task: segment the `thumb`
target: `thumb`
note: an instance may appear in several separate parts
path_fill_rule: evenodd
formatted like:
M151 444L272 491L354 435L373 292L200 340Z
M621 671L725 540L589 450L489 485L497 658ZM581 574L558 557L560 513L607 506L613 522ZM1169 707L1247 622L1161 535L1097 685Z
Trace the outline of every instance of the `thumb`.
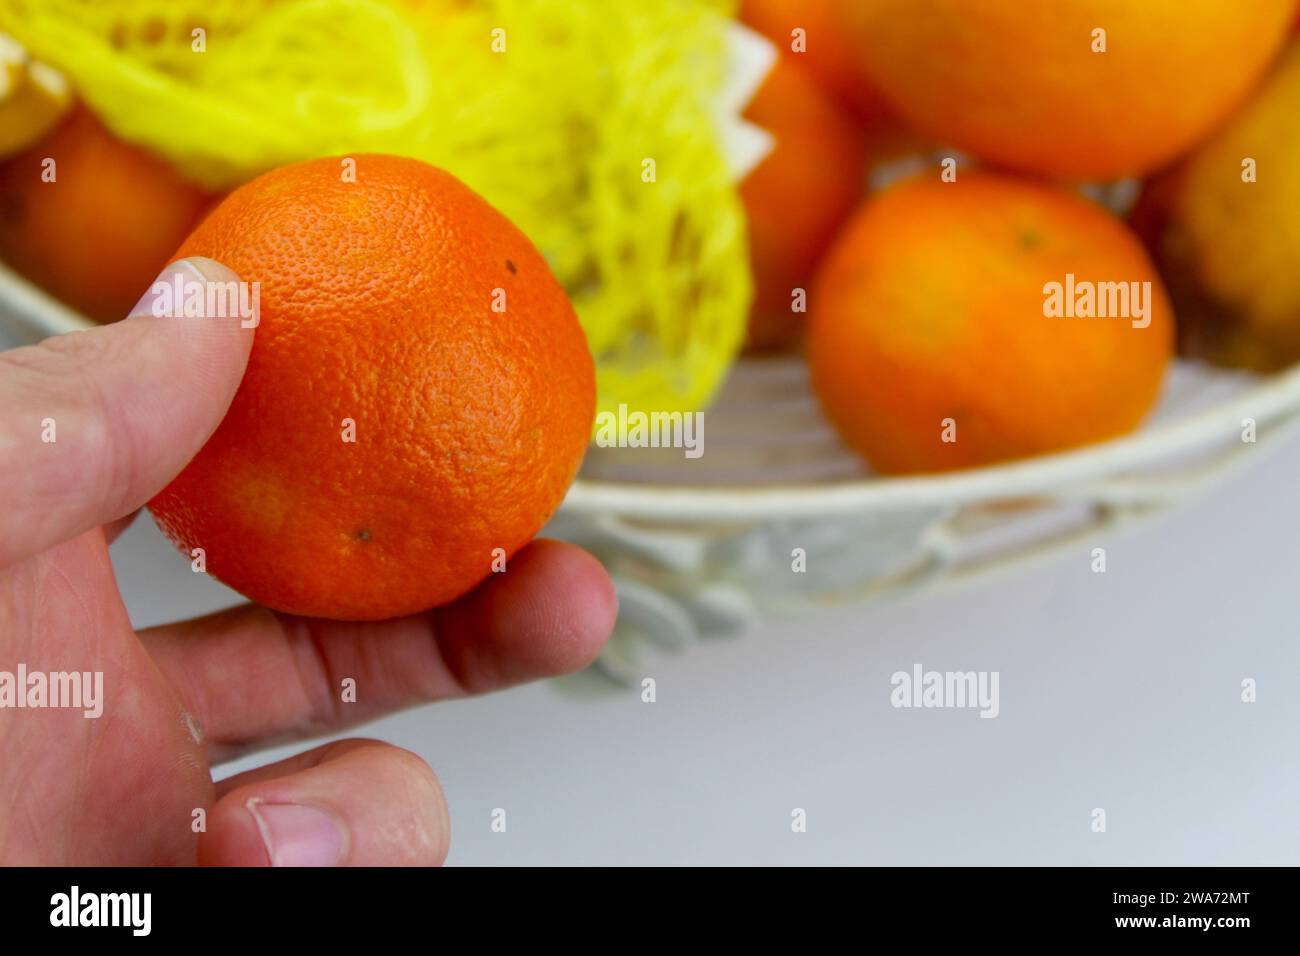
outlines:
M217 427L238 388L252 343L255 318L242 322L237 308L219 308L220 317L182 317L184 298L173 308L176 290L191 296L200 282L205 292L215 283L232 283L238 279L232 271L211 259L191 258L170 264L124 322L51 338L35 346L0 353L0 488L6 488L6 507L0 510L0 568L138 509L183 468ZM204 295L204 313L208 304L239 304L237 292L234 298Z

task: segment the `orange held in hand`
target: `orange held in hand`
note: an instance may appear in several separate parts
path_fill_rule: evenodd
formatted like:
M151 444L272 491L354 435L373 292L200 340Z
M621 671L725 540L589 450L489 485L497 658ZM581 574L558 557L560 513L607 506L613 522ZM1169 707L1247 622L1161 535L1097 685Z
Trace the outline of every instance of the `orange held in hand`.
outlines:
M1052 0L855 0L843 6L862 60L884 98L931 139L1006 166L1067 178L1104 179L1151 171L1190 148L1241 103L1279 49L1296 10L1297 0Z
M971 467L1083 445L1123 434L1138 424L1155 399L1172 352L1173 316L1163 288L1139 241L1105 209L1062 189L1005 176L962 170L956 182L944 183L937 174L898 183L867 202L830 251L811 292L808 346L813 382L826 413L845 439L881 473L927 472Z
M260 318L246 375L224 421L192 462L150 505L159 525L186 555L201 547L208 571L246 596L279 610L310 616L362 620L404 615L446 603L471 589L532 537L558 507L581 462L594 419L594 368L583 333L562 289L531 242L495 209L449 174L414 160L375 155L355 157L355 181L345 181L349 160L321 159L272 171L236 190L185 241L175 257L210 257L260 286Z

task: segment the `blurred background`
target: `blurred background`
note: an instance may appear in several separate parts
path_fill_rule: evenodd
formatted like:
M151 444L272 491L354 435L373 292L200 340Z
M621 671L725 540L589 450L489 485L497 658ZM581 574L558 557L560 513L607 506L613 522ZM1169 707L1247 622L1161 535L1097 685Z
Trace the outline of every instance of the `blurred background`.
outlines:
M617 576L626 613L603 672L414 711L364 729L423 755L442 777L453 815L452 863L1293 864L1300 860L1300 643L1296 642L1300 367L1300 4L1297 0L1068 0L1031 6L1016 0L666 0L651 4L501 0L122 0L0 0L0 347L120 318L194 225L232 189L266 170L311 157L365 151L402 153L447 168L499 208L533 240L572 301L596 361L599 409L707 411L706 455L694 463L674 449L593 448L553 530L592 547ZM146 517L111 549L132 621L140 628L229 606L242 599L179 558ZM968 528L1006 526L1055 502L1074 507L1076 537L1015 573L922 593L908 588L961 563L945 547ZM1065 274L1152 284L1150 329L1111 319L1045 320L1042 285ZM914 668L1000 674L1000 714L892 708L890 676ZM936 425L957 409L962 440L940 444ZM792 545L807 546L811 575L788 574ZM46 157L58 157L61 188L47 189L39 174ZM1119 530L1111 520L1185 505ZM642 702L642 679L655 679L657 701Z

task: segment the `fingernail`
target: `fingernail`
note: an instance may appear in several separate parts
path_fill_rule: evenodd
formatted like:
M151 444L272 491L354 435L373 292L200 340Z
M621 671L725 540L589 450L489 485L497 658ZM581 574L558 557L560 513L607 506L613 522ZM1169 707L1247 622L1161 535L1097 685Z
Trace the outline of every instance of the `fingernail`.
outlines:
M257 826L272 867L323 867L336 866L342 862L347 846L347 834L341 821L331 813L311 805L291 803L267 803L258 798L252 798L245 803Z
M164 268L126 317L131 318L152 315L154 302L160 296L167 294L169 302L174 300L175 285L177 276L181 276L185 282L197 282L223 281L234 274L226 275L229 271L213 260L204 258L195 257L175 261ZM170 287L165 293L162 286Z

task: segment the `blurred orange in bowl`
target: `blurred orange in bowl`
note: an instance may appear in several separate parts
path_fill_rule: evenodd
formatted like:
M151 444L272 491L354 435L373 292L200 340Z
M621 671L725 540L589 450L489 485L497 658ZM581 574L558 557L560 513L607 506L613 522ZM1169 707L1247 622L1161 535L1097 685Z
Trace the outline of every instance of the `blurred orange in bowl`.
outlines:
M962 170L956 183L942 183L937 174L898 182L867 201L828 254L812 290L808 344L813 384L825 412L847 442L881 473L934 472L978 466L1075 447L1117 436L1136 427L1154 402L1172 352L1173 316L1165 291L1140 242L1107 210L1077 195L1049 185L993 173Z
M85 107L77 107L50 135L0 166L0 258L28 279L93 320L107 322L122 318L141 296L179 244L216 198L183 178L161 159L112 135Z
M846 40L845 6L854 0L742 0L740 19L775 44L780 52L802 66L827 91L851 111L860 121L870 123L883 117L889 111L873 86L860 60L859 52ZM796 45L800 46L799 52L791 47Z
M1049 3L1013 0L855 0L843 6L860 61L883 96L910 122L929 137L1003 166L1071 179L1107 179L1146 172L1166 164L1195 144L1240 105L1276 54L1292 22L1298 0L1253 0L1249 4L1212 0L1058 0Z
M801 331L803 312L795 311L794 290L807 287L818 260L861 196L865 177L866 143L864 133L796 64L779 58L744 115L773 134L776 146L745 179L740 190L749 221L750 253L755 289L747 340L752 349L771 349L790 344Z

